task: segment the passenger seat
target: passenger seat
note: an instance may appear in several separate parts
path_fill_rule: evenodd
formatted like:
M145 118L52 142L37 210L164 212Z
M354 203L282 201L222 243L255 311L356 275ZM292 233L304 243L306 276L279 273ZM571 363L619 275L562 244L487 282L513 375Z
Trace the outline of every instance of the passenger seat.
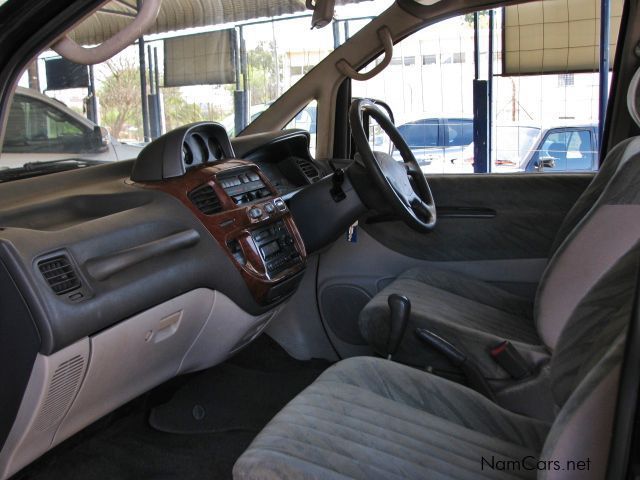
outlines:
M536 397L535 401L550 401L549 409L557 412L553 421L547 422L514 413L495 404L477 392L443 378L383 359L368 357L358 357L339 362L328 370L284 408L264 429L235 464L233 472L235 480L316 479L466 479L489 478L601 479L605 476L626 333L635 297L640 248L636 245L611 268L577 306L559 336L549 367L549 396ZM580 461L583 468L570 470Z

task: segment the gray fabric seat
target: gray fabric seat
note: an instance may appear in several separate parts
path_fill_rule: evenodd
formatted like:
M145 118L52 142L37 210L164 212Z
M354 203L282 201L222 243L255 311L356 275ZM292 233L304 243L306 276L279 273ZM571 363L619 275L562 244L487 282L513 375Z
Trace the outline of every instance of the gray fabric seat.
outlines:
M416 327L428 328L463 349L472 356L485 377L499 382L511 380L509 374L492 360L487 351L504 340L510 340L534 371L547 363L552 350L538 327L544 316L545 331L559 331L575 303L607 266L627 250L637 232L628 226L628 218L637 218L633 207L638 207L637 190L632 182L640 180L640 169L634 161L640 154L640 139L635 138L623 142L610 151L602 168L568 214L560 229L554 242L550 260L544 273L534 303L476 278L440 269L415 268L403 273L369 302L360 314L360 329L363 336L379 354L385 352L389 329L389 310L386 299L393 293L405 295L412 301L411 321L396 358L403 363L447 369L448 362L438 354L425 348L412 333ZM585 259L592 259L611 230L625 227L628 233L620 245L613 250L607 259L585 263ZM583 268L588 268L591 264L591 269L575 282L573 276ZM550 316L557 316L556 328L545 320ZM565 302L566 295L572 298Z
M233 474L236 480L307 479L443 479L510 478L589 479L603 478L606 468L626 331L633 305L638 265L638 247L634 247L616 261L576 305L555 342L549 368L549 395L539 395L539 401L549 401L555 417L547 422L508 411L475 392L454 382L399 364L376 358L360 357L342 361L330 368L280 412L256 438L234 466ZM571 471L533 468L538 460L557 461L561 465L589 458L590 470Z
M441 378L395 363L369 357L359 357L341 362L325 373L281 412L257 438L235 467L233 477L242 479L355 478L469 478L478 476L479 458L494 455L511 460L539 454L550 425L503 410L476 392ZM524 472L520 478L535 478L535 473Z
M405 272L370 301L361 314L360 328L364 337L380 354L385 351L389 330L389 310L387 302L388 295L395 293L407 296L412 301L412 313L407 332L395 357L398 361L412 365L446 367L446 362L439 362L439 357L431 352L411 333L418 327L426 327L455 344L463 346L476 357L478 364L486 378L495 379L506 378L506 374L486 353L487 347L496 345L505 339L515 344L533 365L545 362L549 355L538 335L533 320L533 302L472 277L440 269L413 268Z

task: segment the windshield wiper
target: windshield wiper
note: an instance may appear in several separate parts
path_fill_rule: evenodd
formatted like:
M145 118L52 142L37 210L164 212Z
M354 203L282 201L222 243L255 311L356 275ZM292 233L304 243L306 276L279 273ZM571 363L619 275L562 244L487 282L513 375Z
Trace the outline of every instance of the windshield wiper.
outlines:
M53 173L76 169L110 162L103 160L73 158L55 159L54 160L37 162L28 162L19 167L2 170L0 170L0 182L4 182L33 177Z

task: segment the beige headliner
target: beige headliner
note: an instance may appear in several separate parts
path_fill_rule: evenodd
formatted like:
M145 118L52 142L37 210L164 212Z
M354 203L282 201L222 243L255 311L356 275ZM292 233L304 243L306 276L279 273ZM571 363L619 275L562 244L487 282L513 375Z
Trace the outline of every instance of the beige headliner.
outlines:
M163 0L156 22L146 33L150 34L170 32L188 28L240 22L266 17L268 18L305 11L305 0ZM82 45L93 45L98 44L111 37L124 28L131 20L130 16L136 13L136 0L115 0L106 3L98 10L82 22L70 33L70 37ZM337 4L357 3L364 0L337 0Z

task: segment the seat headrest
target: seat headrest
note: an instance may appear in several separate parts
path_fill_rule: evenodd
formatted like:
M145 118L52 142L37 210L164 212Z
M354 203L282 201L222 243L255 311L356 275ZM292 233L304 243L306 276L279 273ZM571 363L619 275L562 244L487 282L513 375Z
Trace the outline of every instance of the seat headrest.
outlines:
M640 127L640 93L639 89L640 85L640 68L638 68L632 78L628 89L627 96L627 107L629 111L630 115L636 124L636 125Z

